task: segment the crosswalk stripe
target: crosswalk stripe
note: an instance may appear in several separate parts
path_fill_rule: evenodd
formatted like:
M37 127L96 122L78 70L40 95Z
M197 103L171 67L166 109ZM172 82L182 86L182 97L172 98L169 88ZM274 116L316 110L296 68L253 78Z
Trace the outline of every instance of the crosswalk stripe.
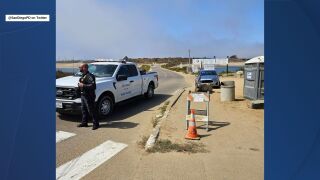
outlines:
M63 180L76 179L80 179L105 162L127 147L127 145L122 143L118 143L109 140L105 142L94 148L90 150L78 157L62 165L56 169L56 179Z
M60 142L71 137L76 135L76 134L68 132L61 131L57 131L59 132L56 132L56 143Z

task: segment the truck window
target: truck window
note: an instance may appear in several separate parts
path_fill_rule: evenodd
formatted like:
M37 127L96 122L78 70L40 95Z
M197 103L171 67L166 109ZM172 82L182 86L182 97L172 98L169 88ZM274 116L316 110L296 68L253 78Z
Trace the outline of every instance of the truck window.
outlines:
M129 77L138 76L138 72L137 69L135 65L128 65L129 75Z
M105 65L93 64L89 64L89 72L96 76L97 77L112 77L112 76L114 73L117 67L117 65ZM83 74L80 72L78 72L74 75L76 76L80 76Z
M127 75L125 76L129 77L129 73L128 66L126 65L122 65L119 70L117 74L118 75Z

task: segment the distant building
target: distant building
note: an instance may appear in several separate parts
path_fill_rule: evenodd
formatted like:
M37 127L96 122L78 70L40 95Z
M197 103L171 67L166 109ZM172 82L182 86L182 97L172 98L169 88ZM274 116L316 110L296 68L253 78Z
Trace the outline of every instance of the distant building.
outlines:
M224 65L228 64L228 58L216 58L212 59L193 59L192 62L192 72L196 73L197 72L202 69L209 70L213 70L215 69L215 65Z

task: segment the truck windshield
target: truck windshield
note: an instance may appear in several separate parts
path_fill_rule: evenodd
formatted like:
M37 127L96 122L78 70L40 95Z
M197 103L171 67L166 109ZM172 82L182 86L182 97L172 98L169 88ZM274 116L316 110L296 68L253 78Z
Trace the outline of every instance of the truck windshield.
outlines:
M118 65L103 65L93 64L89 64L89 72L96 76L97 77L112 77L112 76L114 73ZM80 71L76 73L75 76L80 76L83 74Z
M216 71L201 71L200 74L201 76L210 75L217 75Z

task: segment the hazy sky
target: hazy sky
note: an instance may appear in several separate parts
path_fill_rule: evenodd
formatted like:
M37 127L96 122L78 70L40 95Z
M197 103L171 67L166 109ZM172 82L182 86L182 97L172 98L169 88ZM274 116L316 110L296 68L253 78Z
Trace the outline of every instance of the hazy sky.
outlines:
M57 0L56 13L57 11L57 59L66 59L121 58L125 56L132 57L187 57L190 48L192 57L225 57L235 54L239 57L251 57L264 54L264 9L263 0L161 0L155 1L143 0Z

